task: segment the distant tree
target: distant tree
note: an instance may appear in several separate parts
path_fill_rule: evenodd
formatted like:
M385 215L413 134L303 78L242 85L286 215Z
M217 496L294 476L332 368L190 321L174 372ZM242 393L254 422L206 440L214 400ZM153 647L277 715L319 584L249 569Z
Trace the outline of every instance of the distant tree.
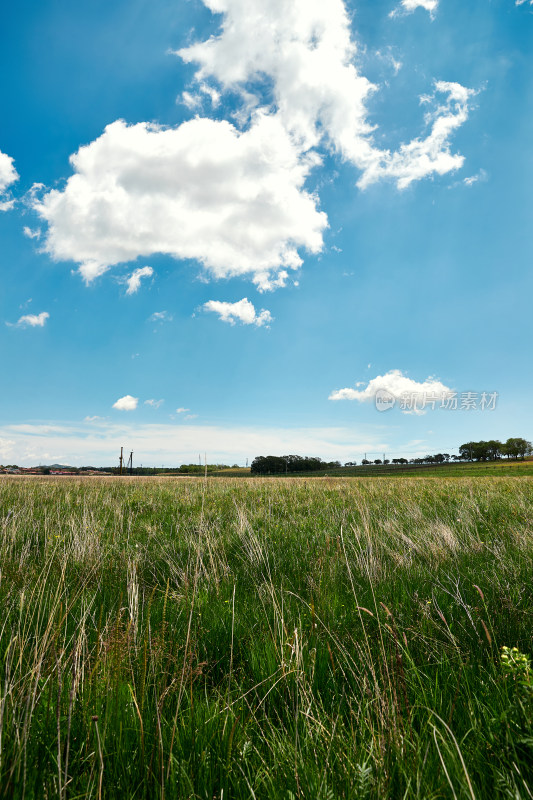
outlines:
M502 451L504 447L498 440L494 440L486 441L482 440L477 442L472 441L461 445L459 449L460 456L463 460L478 461L488 461L495 460L501 457Z
M523 458L527 455L530 455L533 451L532 443L522 438L510 438L501 446L503 454L510 458Z
M254 459L251 466L251 474L278 474L286 472L287 468L287 463L284 458L277 456L261 456Z
M340 461L325 462L321 459L317 457L305 457L292 454L283 456L259 456L254 459L251 466L251 474L272 474L314 472L328 468L337 468L341 467Z
M469 442L462 444L459 448L459 454L463 460L477 460L476 455L478 452L478 447L479 443L475 442Z
M501 458L503 445L499 440L489 440L486 444L486 449L488 460L496 460Z
M386 465L390 463L390 460L388 459L384 459L383 462L384 465Z
M363 459L361 463L362 465L366 466L371 464L371 461L367 460L368 459Z
M375 465L381 465L382 463L381 459L375 459L374 462Z

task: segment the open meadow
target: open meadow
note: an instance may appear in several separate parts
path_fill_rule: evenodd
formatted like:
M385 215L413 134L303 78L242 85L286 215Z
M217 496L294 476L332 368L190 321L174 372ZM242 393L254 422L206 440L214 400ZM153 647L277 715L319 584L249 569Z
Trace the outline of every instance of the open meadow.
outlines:
M286 800L487 798L533 798L533 682L529 659L533 651L533 478L231 479L3 478L0 484L0 798L174 798Z

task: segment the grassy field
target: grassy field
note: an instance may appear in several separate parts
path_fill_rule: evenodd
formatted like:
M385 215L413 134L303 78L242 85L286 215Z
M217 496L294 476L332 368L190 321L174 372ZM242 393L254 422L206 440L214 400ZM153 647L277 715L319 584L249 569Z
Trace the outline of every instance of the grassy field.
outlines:
M299 473L300 477L381 477L385 476L406 477L473 477L508 476L533 477L533 459L517 460L502 459L497 461L489 462L451 462L438 465L372 465L349 467L331 468L310 473ZM250 468L234 468L212 472L213 476L251 477ZM290 473L287 477L294 477Z
M418 477L422 476L445 477L488 477L492 476L503 477L526 476L533 477L533 461L529 459L523 460L511 460L503 459L498 461L486 462L451 462L438 465L409 465L405 466L386 465L382 466L376 465L367 467L343 468L329 472L330 475L341 476L371 476L396 475Z
M0 798L147 798L258 799L458 798L533 798L533 682L528 657L533 651L533 482L530 478L250 479L5 479L0 481Z

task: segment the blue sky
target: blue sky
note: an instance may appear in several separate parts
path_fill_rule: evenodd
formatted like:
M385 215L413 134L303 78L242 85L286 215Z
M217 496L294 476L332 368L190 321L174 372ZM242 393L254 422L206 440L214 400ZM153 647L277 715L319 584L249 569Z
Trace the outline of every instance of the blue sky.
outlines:
M149 0L79 2L22 0L5 8L0 33L0 264L0 343L5 381L0 413L0 463L114 464L120 445L135 451L137 463L172 465L199 458L241 464L257 455L293 453L359 461L364 455L411 456L454 451L468 439L532 437L530 407L533 390L531 359L533 124L533 2L508 0L335 0L326 4L307 0ZM376 409L376 392L391 392L396 405L385 412ZM496 406L482 409L482 393L498 393ZM458 408L441 408L451 396L455 391ZM418 397L415 414L405 399ZM434 411L426 398L439 394ZM467 410L466 391L477 407Z

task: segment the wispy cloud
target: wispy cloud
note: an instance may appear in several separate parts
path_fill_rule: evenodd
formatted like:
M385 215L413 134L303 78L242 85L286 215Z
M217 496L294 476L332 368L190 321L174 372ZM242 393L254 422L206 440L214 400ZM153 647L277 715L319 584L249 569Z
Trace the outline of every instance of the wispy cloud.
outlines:
M51 315L47 312L42 312L38 314L30 314L21 316L16 323L10 323L5 323L11 327L43 327Z
M414 12L417 8L421 8L427 10L432 18L433 18L437 9L439 4L439 0L401 0L400 4L397 8L390 12L389 17L395 17L404 14L408 14Z
M112 407L118 410L125 411L131 411L136 409L138 405L138 398L134 397L130 395L127 395L120 398L114 403Z
M363 189L381 179L389 178L395 180L399 189L404 189L413 182L436 174L443 175L461 168L464 163L464 157L459 154L452 154L450 143L451 137L455 131L465 123L468 118L471 98L477 93L457 83L440 81L434 83L434 94L421 96L420 103L428 107L425 117L426 125L430 127L429 133L423 138L417 138L406 144L402 144L398 150L394 152L376 150L373 157L357 184ZM443 102L438 101L444 96Z
M464 178L463 183L467 186L471 186L479 182L487 182L488 178L487 172L482 168L478 173Z
M169 322L173 321L173 315L168 312L169 311L163 310L165 311L155 312L149 317L149 321L162 323L165 322Z
M246 298L234 303L210 300L201 307L204 311L217 313L222 321L233 325L238 321L245 325L253 325L257 327L268 327L273 320L271 313L266 309L256 312L254 305Z
M33 240L39 240L41 236L41 228L33 229L27 226L23 226L23 232L24 236Z
M145 266L140 268L135 269L131 275L126 279L127 287L126 294L131 295L135 293L139 290L141 283L142 277L151 277L153 274L153 268L149 266Z
M181 414L191 411L189 410L191 409L187 408L181 407L176 409L176 413Z
M160 408L163 403L164 403L164 399L154 400L156 399L149 399L145 401L144 400L144 404L156 409Z
M248 426L226 426L202 425L197 423L133 425L123 420L119 422L97 421L79 424L59 423L39 423L0 427L0 445L5 447L4 462L21 464L56 463L110 465L116 463L120 447L126 443L137 455L140 463L158 465L174 465L196 461L199 453L207 453L208 460L217 463L243 463L246 458L253 459L256 455L295 453L314 455L327 459L351 460L369 452L390 451L391 446L380 427L371 425L343 427L309 427L293 428Z

